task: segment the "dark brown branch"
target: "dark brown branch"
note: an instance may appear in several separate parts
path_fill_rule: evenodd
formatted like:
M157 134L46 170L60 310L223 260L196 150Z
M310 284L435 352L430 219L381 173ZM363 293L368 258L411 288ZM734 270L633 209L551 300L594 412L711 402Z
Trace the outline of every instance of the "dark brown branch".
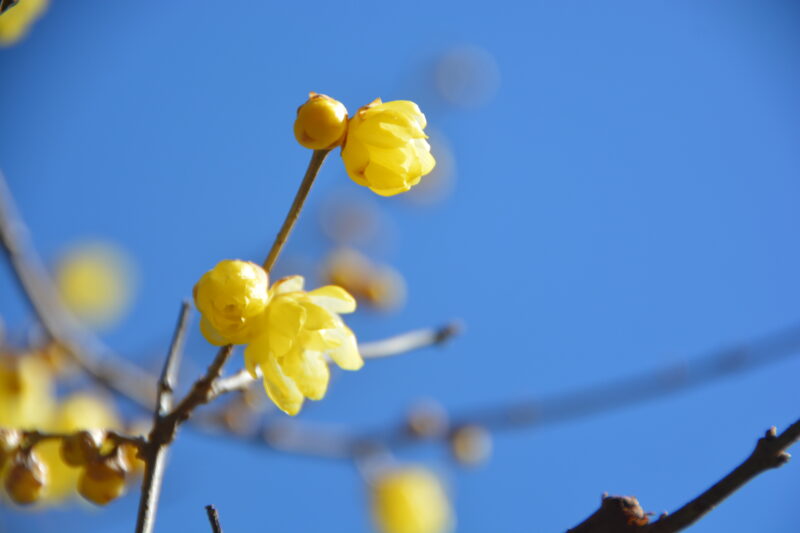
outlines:
M141 490L136 529L136 533L151 533L153 529L166 461L168 442L162 440L157 430L171 410L179 367L187 328L189 313L189 302L184 302L181 307L177 323L170 348L168 352L158 384L158 391L153 426L144 451L145 467Z
M665 516L650 525L645 529L646 533L670 533L680 531L693 524L744 485L759 475L767 471L781 466L790 460L790 455L785 451L800 439L800 420L798 420L778 436L775 427L770 428L758 442L754 450L746 460L717 483L702 494L673 513Z
M648 521L647 514L643 512L635 497L604 497L600 509L567 533L672 533L684 530L699 520L736 491L762 473L781 466L787 462L790 457L786 450L800 439L800 419L778 436L774 427L767 431L765 436L758 440L755 448L745 461L707 490L672 514L665 514L652 523Z
M10 191L2 173L0 173L0 245L7 257L17 281L48 336L64 349L74 362L98 383L133 400L142 406L151 409L156 393L154 386L156 380L137 366L115 354L95 337L84 330L64 307L53 284L40 259L31 244L28 231L15 209Z
M212 533L224 533L221 526L218 512L213 505L207 505L205 508L207 513L210 524L211 525Z

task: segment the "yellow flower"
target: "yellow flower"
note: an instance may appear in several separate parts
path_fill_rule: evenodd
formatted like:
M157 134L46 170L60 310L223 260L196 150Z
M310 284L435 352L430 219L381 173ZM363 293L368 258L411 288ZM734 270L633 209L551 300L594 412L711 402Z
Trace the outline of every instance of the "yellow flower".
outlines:
M194 289L195 304L202 314L201 331L209 342L216 345L239 344L248 342L259 330L259 323L264 314L268 301L268 275L258 264L239 260L223 260L201 277Z
M371 498L373 519L381 533L442 533L451 529L453 522L451 507L444 487L436 475L423 467L399 467L379 474L373 482Z
M47 6L48 0L20 0L17 4L9 9L0 16L0 45L10 45L15 43L23 38L35 20L40 17Z
M316 150L333 148L341 144L347 129L347 110L342 103L325 95L311 92L308 101L298 108L297 116L294 126L294 133L297 140L303 147Z
M261 371L266 392L276 405L287 414L294 415L300 411L305 398L319 400L325 395L329 381L328 356L342 368L348 370L357 370L363 365L354 334L339 317L339 313L349 313L355 310L356 302L348 292L337 286L325 286L309 292L303 290L304 279L300 276L293 276L277 281L269 291L270 302L267 309L261 335L252 340L244 352L246 366L254 377Z
M407 191L434 168L435 162L424 132L426 121L418 106L410 101L395 101L383 103L379 98L370 104L358 110L348 123L347 135L341 154L348 174L356 183L368 187L374 192L383 196L390 196Z
M78 318L90 326L99 327L111 325L119 319L131 300L131 290L132 280L130 262L122 251L112 245L100 242L94 243L83 243L74 247L58 262L56 270L56 283L65 304Z

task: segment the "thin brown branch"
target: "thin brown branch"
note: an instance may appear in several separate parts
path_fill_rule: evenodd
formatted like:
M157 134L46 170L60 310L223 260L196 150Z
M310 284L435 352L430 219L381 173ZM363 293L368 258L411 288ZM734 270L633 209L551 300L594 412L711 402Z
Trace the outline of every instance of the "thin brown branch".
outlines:
M424 328L403 333L381 340L359 344L359 351L365 359L389 357L432 346L443 344L461 331L461 326L454 321L444 326L437 328ZM245 368L231 375L220 379L213 384L212 399L225 394L246 389L258 380L261 376L253 377Z
M178 371L187 329L190 308L188 302L184 302L181 306L171 345L168 352L158 384L158 391L153 426L144 451L145 468L143 478L137 520L136 533L151 533L154 525L166 461L167 452L169 443L160 439L160 435L157 431L170 411L172 406Z
M119 356L79 325L62 303L54 285L30 241L29 232L15 208L11 193L3 176L0 172L0 245L7 257L17 281L48 336L60 345L75 363L98 383L129 398L148 409L152 407L156 392L154 387L155 379L140 368Z
M567 533L674 533L685 529L698 521L736 491L762 473L781 466L787 462L790 457L786 450L800 439L800 419L778 436L774 427L767 431L764 437L758 440L755 448L746 460L707 490L672 514L666 514L651 523L635 498L618 496L610 497L604 496L600 509Z
M205 508L207 513L210 524L211 525L212 533L223 533L217 509L212 505L207 505Z
M324 161L330 150L314 150L310 160L305 174L300 186L282 226L277 235L266 259L263 264L263 269L269 273L275 263L297 220L315 179Z
M673 513L662 517L645 528L645 533L670 533L680 531L692 525L743 486L759 475L769 470L782 466L789 461L790 457L786 450L800 439L800 420L798 420L778 436L775 427L770 428L763 437L759 439L754 450L746 460L727 475L699 496Z

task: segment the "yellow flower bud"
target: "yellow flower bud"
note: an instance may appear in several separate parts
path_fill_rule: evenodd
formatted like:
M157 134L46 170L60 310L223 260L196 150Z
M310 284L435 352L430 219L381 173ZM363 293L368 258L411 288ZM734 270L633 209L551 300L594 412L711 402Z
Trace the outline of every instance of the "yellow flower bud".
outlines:
M409 101L395 101L383 103L378 99L357 111L348 123L347 136L341 153L348 175L358 184L368 187L374 192L383 196L389 196L405 192L418 183L422 177L432 171L435 164L424 130L427 121L416 104Z
M267 273L258 264L239 260L223 260L201 277L194 289L195 304L202 314L201 331L209 342L216 345L248 343L253 336L258 333L258 325L269 300Z
M298 108L297 117L294 124L294 133L297 140L303 147L315 150L328 149L334 148L342 143L347 129L347 110L342 103L325 95L311 92L308 101Z
M105 435L103 431L95 430L91 431L85 430L73 434L62 440L60 451L61 457L67 465L76 467L84 465L97 459Z
M33 451L27 451L16 455L6 475L5 484L6 491L11 499L18 504L23 505L34 503L42 496L47 483L48 475L45 465Z
M87 464L78 481L78 492L87 500L97 505L105 505L121 496L125 492L126 470L124 462L116 453L114 456L101 459Z
M19 445L22 436L18 430L4 428L0 428L0 471L2 471L5 461L15 453Z
M453 522L450 504L445 490L437 476L425 468L419 467L404 467L393 469L377 475L372 488L372 509L373 517L378 528L383 533L442 533L451 529Z

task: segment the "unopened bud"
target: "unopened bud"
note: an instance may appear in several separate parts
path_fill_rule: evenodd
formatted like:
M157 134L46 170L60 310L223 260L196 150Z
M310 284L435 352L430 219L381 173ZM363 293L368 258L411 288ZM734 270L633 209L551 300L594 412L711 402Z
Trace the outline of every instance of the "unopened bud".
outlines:
M10 498L18 504L25 505L33 503L42 497L48 478L46 465L40 461L37 455L32 451L16 454L7 473L5 481L5 488Z
M73 434L62 440L60 451L61 456L65 463L75 467L84 465L97 459L105 435L103 431L95 430L84 430Z
M87 500L97 505L105 505L121 496L125 492L126 470L125 465L118 453L113 456L101 459L87 464L80 476L78 483L78 492Z
M297 140L303 147L315 150L331 149L341 144L344 138L347 128L347 110L342 103L325 95L311 92L306 102L298 110L297 117L294 124L294 133Z
M491 454L492 444L492 439L490 434L484 427L473 425L459 427L451 436L450 441L450 449L455 459L460 463L467 466L476 466L486 461Z

